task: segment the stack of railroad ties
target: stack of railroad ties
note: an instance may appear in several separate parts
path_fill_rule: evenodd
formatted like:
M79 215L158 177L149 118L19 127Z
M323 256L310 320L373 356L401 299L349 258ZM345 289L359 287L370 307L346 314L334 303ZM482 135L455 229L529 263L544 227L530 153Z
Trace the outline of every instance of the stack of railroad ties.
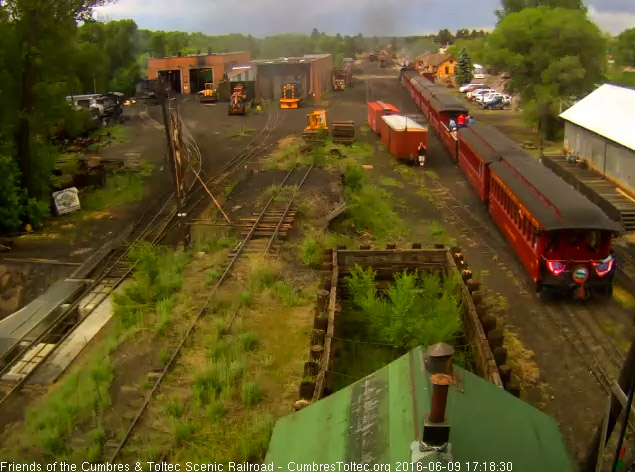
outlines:
M482 124L473 124L453 134L448 127L449 121L468 112L467 107L450 95L445 87L433 83L412 71L402 70L401 82L433 128L438 134L452 157L469 180L480 200L484 202L491 217L498 226L530 276L538 293L547 289L571 294L579 298L587 298L591 291L612 294L612 283L616 265L611 246L612 238L623 231L621 224L612 220L598 207L541 164L513 141L493 127Z

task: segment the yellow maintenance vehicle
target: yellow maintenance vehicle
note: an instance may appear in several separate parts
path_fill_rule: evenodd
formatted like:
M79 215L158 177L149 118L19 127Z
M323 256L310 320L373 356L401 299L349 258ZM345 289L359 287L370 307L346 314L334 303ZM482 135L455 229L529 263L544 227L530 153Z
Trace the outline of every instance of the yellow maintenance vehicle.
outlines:
M234 87L232 95L230 97L230 103L228 107L228 115L245 115L246 111L246 95L244 91L244 85L240 84Z
M210 82L206 82L204 86L204 90L198 92L199 102L202 103L216 103L219 97L219 93L214 86L214 83Z
M316 143L324 142L328 136L328 130L326 118L326 110L315 110L314 112L307 114L308 124L304 129L302 136L303 140L308 143Z
M297 84L288 83L283 86L282 96L279 101L281 109L292 109L299 108L300 101L301 99L299 91L299 87L297 87Z
M303 140L309 144L320 144L326 141L329 135L326 114L326 110L319 109L307 114L308 125L304 129L302 136ZM355 134L354 121L334 121L332 124L332 138L334 143L351 144L354 140Z

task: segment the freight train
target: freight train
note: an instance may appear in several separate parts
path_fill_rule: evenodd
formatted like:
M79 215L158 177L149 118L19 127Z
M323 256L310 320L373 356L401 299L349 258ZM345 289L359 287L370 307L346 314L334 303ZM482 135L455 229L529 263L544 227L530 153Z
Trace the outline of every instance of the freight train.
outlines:
M518 257L534 283L538 294L547 291L567 292L578 298L587 298L591 292L612 293L612 285L616 264L611 248L612 238L624 230L620 224L610 219L595 205L527 153L517 144L495 128L484 124L472 124L457 131L449 129L449 121L468 112L467 108L450 94L445 87L433 83L410 70L402 70L400 80L416 104L427 118L431 128L435 130L455 162L466 176L479 198L485 205L490 215Z

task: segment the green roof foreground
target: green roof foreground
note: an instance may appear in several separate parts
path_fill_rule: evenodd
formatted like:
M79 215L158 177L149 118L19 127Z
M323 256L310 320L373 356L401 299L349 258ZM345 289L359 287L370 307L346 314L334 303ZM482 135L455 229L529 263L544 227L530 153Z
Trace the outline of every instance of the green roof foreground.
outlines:
M411 463L411 442L421 439L425 414L430 410L431 385L424 365L425 349L418 347L375 373L299 411L278 420L275 426L265 462L274 466L273 470L300 472L366 470L345 468L344 464L384 464L383 469L369 468L369 471L411 472L403 463ZM446 419L449 423L454 466L437 469L447 471L489 471L566 472L574 470L567 454L561 434L555 421L547 415L476 375L455 366L460 390L451 384L449 389Z

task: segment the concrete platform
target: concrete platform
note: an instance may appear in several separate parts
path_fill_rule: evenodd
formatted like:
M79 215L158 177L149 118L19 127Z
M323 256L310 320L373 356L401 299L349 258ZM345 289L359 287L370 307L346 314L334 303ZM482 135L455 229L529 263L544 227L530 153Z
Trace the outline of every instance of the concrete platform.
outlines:
M75 302L88 283L84 280L70 279L65 279L56 282L42 295L18 311L0 321L0 366L3 366L3 359L22 343L30 342L47 329L64 308L64 304Z
M101 330L111 318L113 314L113 310L111 297L107 297L83 320L79 324L63 342L56 346L55 350L48 358L27 381L25 385L49 385L56 381L88 344Z

